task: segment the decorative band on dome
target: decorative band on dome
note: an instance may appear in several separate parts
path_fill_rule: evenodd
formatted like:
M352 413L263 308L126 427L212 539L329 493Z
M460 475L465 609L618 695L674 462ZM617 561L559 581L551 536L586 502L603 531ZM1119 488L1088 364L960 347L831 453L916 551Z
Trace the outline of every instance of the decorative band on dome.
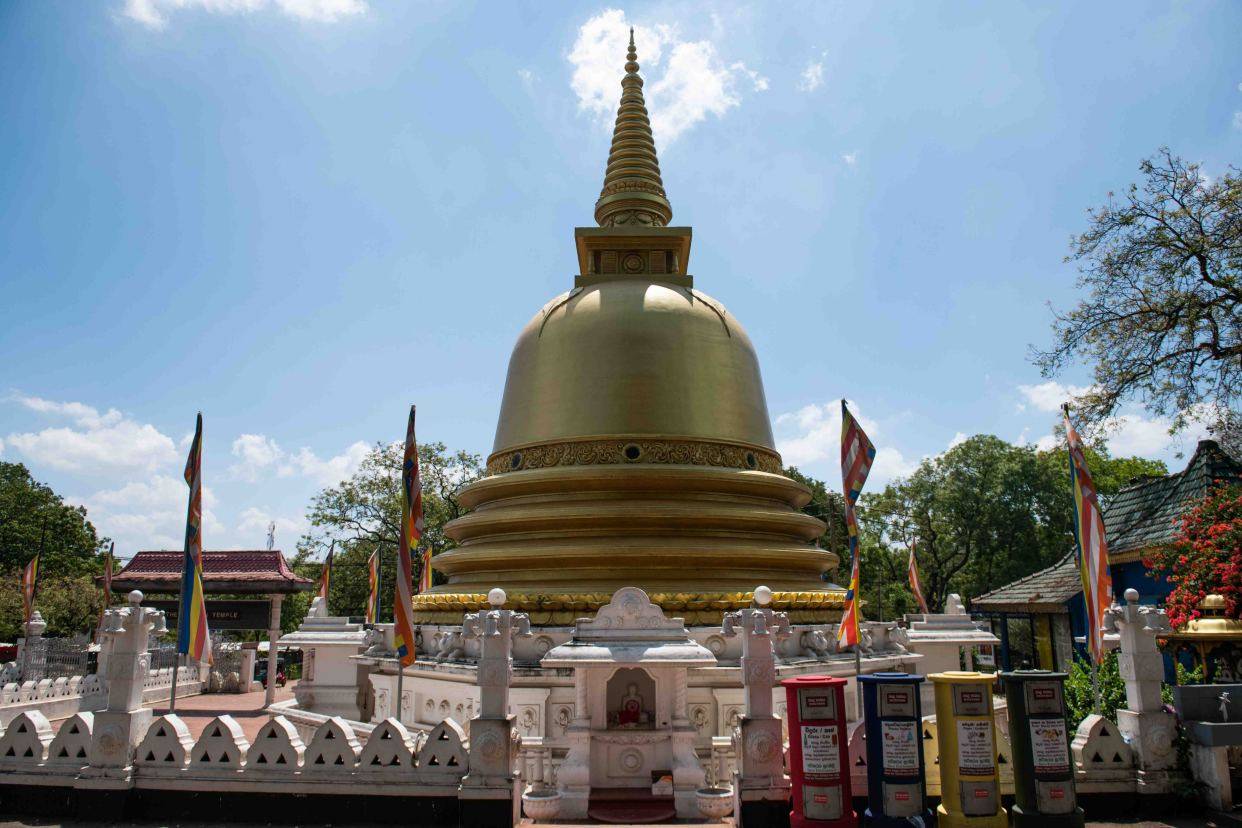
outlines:
M751 445L708 440L617 437L604 439L571 440L519 447L493 454L488 458L487 471L490 476L525 470L569 466L636 464L686 465L728 468L784 474L780 455L768 449Z
M595 612L611 600L611 593L515 593L509 595L505 608L530 614L532 623L543 626L572 624L579 618ZM753 591L736 592L658 592L650 594L650 601L666 612L683 616L689 625L718 624L723 613L752 606ZM839 614L844 602L844 591L838 588L819 591L773 592L770 608L789 612L791 621L813 623L837 620L825 614ZM413 610L421 623L461 623L461 614L489 608L487 596L482 593L432 593L418 594L413 597Z

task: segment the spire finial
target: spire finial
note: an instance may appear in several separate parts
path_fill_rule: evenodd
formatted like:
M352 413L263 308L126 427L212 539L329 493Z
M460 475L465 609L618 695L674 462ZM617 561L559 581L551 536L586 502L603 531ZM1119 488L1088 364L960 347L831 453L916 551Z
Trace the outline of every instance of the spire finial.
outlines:
M643 81L638 73L639 67L634 39L634 31L631 27L624 77L621 82L622 90L603 187L595 208L595 217L601 227L633 225L666 226L672 217L672 209L664 191L649 118L642 91Z

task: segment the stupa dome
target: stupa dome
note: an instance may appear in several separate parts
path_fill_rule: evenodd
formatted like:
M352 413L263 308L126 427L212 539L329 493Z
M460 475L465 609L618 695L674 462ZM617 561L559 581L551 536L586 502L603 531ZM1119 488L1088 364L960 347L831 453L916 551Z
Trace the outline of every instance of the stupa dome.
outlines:
M493 451L497 453L520 451L521 447L593 437L673 435L735 444L775 458L775 450L757 357L744 328L719 303L692 288L646 280L623 279L598 283L558 296L533 317L520 334L512 353Z
M668 225L673 211L663 187L631 37L612 147L595 213L599 227L575 229L579 270L572 289L548 302L523 328L513 349L487 476L464 489L459 500L470 512L445 527L458 546L434 558L434 567L449 579L413 600L420 621L459 623L462 611L486 607L486 591L502 586L512 608L527 611L535 624L562 625L599 608L621 587L639 586L660 606L694 624L719 624L722 612L750 605L754 588L761 583L773 588L771 605L801 622L826 622L838 618L844 591L823 579L839 559L814 545L825 529L823 522L799 510L810 500L810 490L786 476L775 448L756 353L743 327L720 304L695 288L688 267L692 229Z

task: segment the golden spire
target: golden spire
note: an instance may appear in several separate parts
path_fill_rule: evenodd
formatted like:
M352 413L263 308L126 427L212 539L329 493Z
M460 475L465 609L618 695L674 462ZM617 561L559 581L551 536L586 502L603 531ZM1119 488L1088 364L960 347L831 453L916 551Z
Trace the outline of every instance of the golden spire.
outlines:
M664 191L650 123L642 91L643 81L638 72L639 66L631 27L625 74L621 82L622 92L603 187L595 208L595 218L601 227L634 225L666 226L672 218L672 209Z

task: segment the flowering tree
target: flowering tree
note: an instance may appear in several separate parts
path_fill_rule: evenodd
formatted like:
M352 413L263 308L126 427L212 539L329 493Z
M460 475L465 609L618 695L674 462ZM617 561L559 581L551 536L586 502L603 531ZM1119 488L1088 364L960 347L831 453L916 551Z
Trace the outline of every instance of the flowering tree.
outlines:
M1150 570L1163 570L1174 587L1166 601L1167 612L1171 624L1175 629L1200 616L1198 605L1207 594L1221 594L1226 600L1226 617L1242 618L1242 484L1228 486L1219 486L1191 511L1180 518L1176 540L1168 547L1153 553L1144 561Z

